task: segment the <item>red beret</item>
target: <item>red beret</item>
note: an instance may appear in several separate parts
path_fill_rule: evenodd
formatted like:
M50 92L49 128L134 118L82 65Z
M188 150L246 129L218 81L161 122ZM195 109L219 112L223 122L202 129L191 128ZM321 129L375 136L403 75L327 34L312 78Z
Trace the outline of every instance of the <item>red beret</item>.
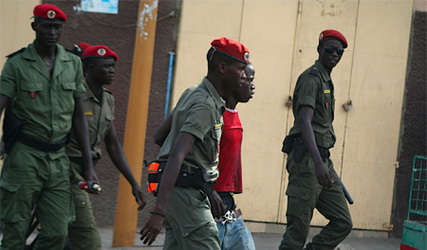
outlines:
M83 59L90 57L104 58L113 57L117 62L118 58L117 54L110 49L106 46L102 45L95 45L97 46L92 46L85 49L81 57Z
M225 37L221 37L221 38L213 40L211 43L212 47L217 51L234 59L244 63L248 63L249 61L249 51L243 44L239 42Z
M87 48L91 47L91 45L87 43L83 42L79 42L78 45L84 52Z
M60 10L57 6L50 4L42 4L36 6L33 11L34 17L37 17L49 19L62 19L63 21L67 21L67 18L64 12Z
M333 38L337 39L341 41L343 45L343 48L347 48L348 45L346 39L343 34L342 35L339 31L331 29L329 29L321 32L319 38L319 45L322 41L327 40Z

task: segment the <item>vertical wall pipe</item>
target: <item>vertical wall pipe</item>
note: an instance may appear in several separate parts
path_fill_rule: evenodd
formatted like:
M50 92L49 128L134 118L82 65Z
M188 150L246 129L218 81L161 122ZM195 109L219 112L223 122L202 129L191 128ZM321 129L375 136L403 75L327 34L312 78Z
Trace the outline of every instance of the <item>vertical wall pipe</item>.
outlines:
M168 74L167 89L165 106L164 115L164 119L166 120L168 114L168 110L170 98L170 94L171 82L172 78L173 68L174 52L170 52L170 57Z
M140 0L138 24L136 35L131 82L126 123L124 143L124 150L128 161L135 178L138 182L141 180L146 131L146 127L148 112L149 96L151 81L155 38L156 24L158 5L158 0ZM120 177L116 209L113 240L113 247L133 247L134 245L138 214L137 205L131 191L131 187L122 175Z

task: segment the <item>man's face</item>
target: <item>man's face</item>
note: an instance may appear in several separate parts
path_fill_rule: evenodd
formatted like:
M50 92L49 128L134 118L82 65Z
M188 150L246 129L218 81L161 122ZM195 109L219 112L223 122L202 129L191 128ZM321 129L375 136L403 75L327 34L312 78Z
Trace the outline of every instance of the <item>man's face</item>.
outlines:
M89 68L87 73L89 77L93 78L98 84L103 85L108 85L112 83L114 79L115 71L115 62L114 58L108 57L110 58L92 58L90 63Z
M239 85L243 84L245 79L246 79L246 75L244 70L246 66L247 65L236 60L232 60L232 62L227 64L225 74L226 83L226 87L230 89L236 89Z
M255 72L254 68L252 64L248 64L245 68L244 70L246 76L242 84L241 82L235 92L236 97L238 102L242 102L244 103L249 101L252 97L254 93L255 88L255 84L253 83Z
M60 38L62 31L62 21L58 19L53 20L41 19L37 18L32 24L33 29L36 33L36 39L41 45L48 46L52 46L56 45Z
M332 40L327 40L322 43L319 47L319 60L323 66L327 69L331 70L337 65L341 58L343 53L344 52L342 43L339 40L335 39L330 39Z

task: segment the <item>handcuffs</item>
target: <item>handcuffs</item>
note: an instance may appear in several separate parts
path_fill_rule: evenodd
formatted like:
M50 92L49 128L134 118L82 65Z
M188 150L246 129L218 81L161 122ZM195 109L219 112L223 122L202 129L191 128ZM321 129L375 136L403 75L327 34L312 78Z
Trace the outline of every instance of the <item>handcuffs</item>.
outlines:
M236 221L237 217L241 216L242 214L240 209L239 209L231 211L229 209L220 219L216 219L215 218L216 222L220 222L224 225L230 222Z

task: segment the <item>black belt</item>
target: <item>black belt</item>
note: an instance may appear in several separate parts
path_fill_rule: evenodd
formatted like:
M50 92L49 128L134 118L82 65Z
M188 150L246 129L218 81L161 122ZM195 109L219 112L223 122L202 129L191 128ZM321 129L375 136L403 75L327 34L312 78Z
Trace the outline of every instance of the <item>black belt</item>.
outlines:
M46 152L52 151L56 151L62 149L69 141L69 135L68 135L59 141L55 142L49 142L43 141L26 134L23 132L21 132L18 137L17 140L26 145L33 148L43 151L48 151Z
M303 140L301 136L299 135L288 135L283 142L282 151L283 152L288 154L292 151L294 151L294 160L297 162L301 162L302 159L304 155L307 151ZM330 157L330 153L329 148L324 147L320 146L317 145L318 150L320 155L323 159L329 159Z
M201 169L197 169L194 173L188 173L181 170L179 174L175 183L175 186L179 187L200 189L208 195L212 194L213 190L212 185L204 180L203 176L203 172ZM160 162L159 169L157 174L149 174L148 177L148 182L151 183L160 183L162 176L163 172L167 162ZM157 196L157 194L154 195Z
M178 176L176 181L175 186L182 187L190 187L202 190L203 191L208 194L212 193L213 189L212 188L212 184L209 183L205 181L203 176L203 172L200 168L193 173L192 174L181 171L180 172Z

